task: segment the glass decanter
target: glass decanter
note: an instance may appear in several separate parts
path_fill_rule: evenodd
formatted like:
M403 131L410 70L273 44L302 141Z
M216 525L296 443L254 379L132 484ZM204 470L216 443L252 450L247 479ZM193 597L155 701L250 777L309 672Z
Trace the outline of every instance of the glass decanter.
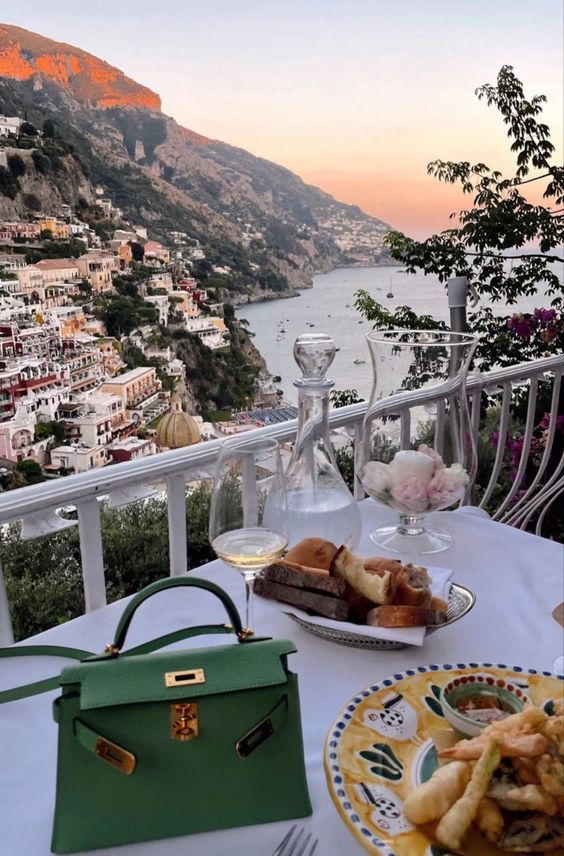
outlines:
M334 358L336 350L333 340L327 334L306 334L298 337L294 345L293 354L303 376L293 382L298 390L298 431L292 455L286 474L289 547L308 537L318 537L327 539L338 545L344 544L352 549L358 544L361 532L361 520L359 508L338 469L330 437L328 416L329 410L329 393L334 383L324 376Z

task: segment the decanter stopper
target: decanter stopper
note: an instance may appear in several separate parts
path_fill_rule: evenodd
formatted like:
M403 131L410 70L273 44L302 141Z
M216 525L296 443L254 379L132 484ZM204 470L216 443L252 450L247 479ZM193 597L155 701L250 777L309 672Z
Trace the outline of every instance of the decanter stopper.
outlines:
M315 384L332 387L334 382L325 378L325 373L334 360L336 349L333 339L328 334L303 334L296 339L293 351L294 358L302 373L303 377L294 381L295 386Z

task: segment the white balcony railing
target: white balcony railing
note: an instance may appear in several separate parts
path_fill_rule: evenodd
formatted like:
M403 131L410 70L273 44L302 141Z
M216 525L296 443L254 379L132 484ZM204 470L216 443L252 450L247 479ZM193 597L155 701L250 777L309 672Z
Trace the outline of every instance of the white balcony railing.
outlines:
M4 493L0 497L0 526L15 521L22 521L22 538L30 539L43 536L69 526L78 525L86 612L102 607L106 602L100 509L100 499L109 497L115 505L134 501L148 494L147 488L158 483L166 495L168 511L169 567L170 575L180 575L187 571L188 540L185 505L187 483L211 477L221 441L214 440L193 446ZM492 517L523 528L538 514L536 527L539 532L546 512L564 490L564 455L545 478L548 462L554 455L561 381L564 370L564 356L559 355L486 373L473 373L467 383L474 435L478 436L481 394L484 390L499 403L498 443L496 457L481 505L489 503L502 468L505 443L510 423L511 390L517 384L528 388L528 405L521 460L512 487ZM540 383L551 387L550 417L543 454L535 477L525 492L521 491L535 426L535 408ZM363 402L329 412L331 429L346 428L355 444L361 440L362 426L367 404ZM246 432L244 440L267 436L283 441L292 441L296 435L297 419ZM9 609L2 572L0 565L0 645L13 642ZM434 400L426 390L417 390L402 397L403 409ZM62 508L76 507L78 521L65 520L56 512ZM357 479L355 493L358 500L364 496Z

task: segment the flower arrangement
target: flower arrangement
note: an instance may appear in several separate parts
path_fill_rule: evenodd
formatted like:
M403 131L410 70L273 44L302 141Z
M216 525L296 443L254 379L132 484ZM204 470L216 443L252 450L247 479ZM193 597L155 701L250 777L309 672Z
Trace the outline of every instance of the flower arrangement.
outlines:
M447 508L462 498L469 482L469 475L462 465L456 464L446 467L442 458L435 450L423 444L416 450L406 450L397 452L389 464L378 462L368 462L363 469L361 480L364 488L371 497L404 513L411 514L421 514L431 511Z

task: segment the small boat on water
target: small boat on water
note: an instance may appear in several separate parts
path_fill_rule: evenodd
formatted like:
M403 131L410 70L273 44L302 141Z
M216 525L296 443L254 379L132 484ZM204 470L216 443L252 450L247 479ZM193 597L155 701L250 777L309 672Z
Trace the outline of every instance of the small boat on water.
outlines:
M353 362L358 365L367 363L366 362L366 360L359 358L355 358Z

